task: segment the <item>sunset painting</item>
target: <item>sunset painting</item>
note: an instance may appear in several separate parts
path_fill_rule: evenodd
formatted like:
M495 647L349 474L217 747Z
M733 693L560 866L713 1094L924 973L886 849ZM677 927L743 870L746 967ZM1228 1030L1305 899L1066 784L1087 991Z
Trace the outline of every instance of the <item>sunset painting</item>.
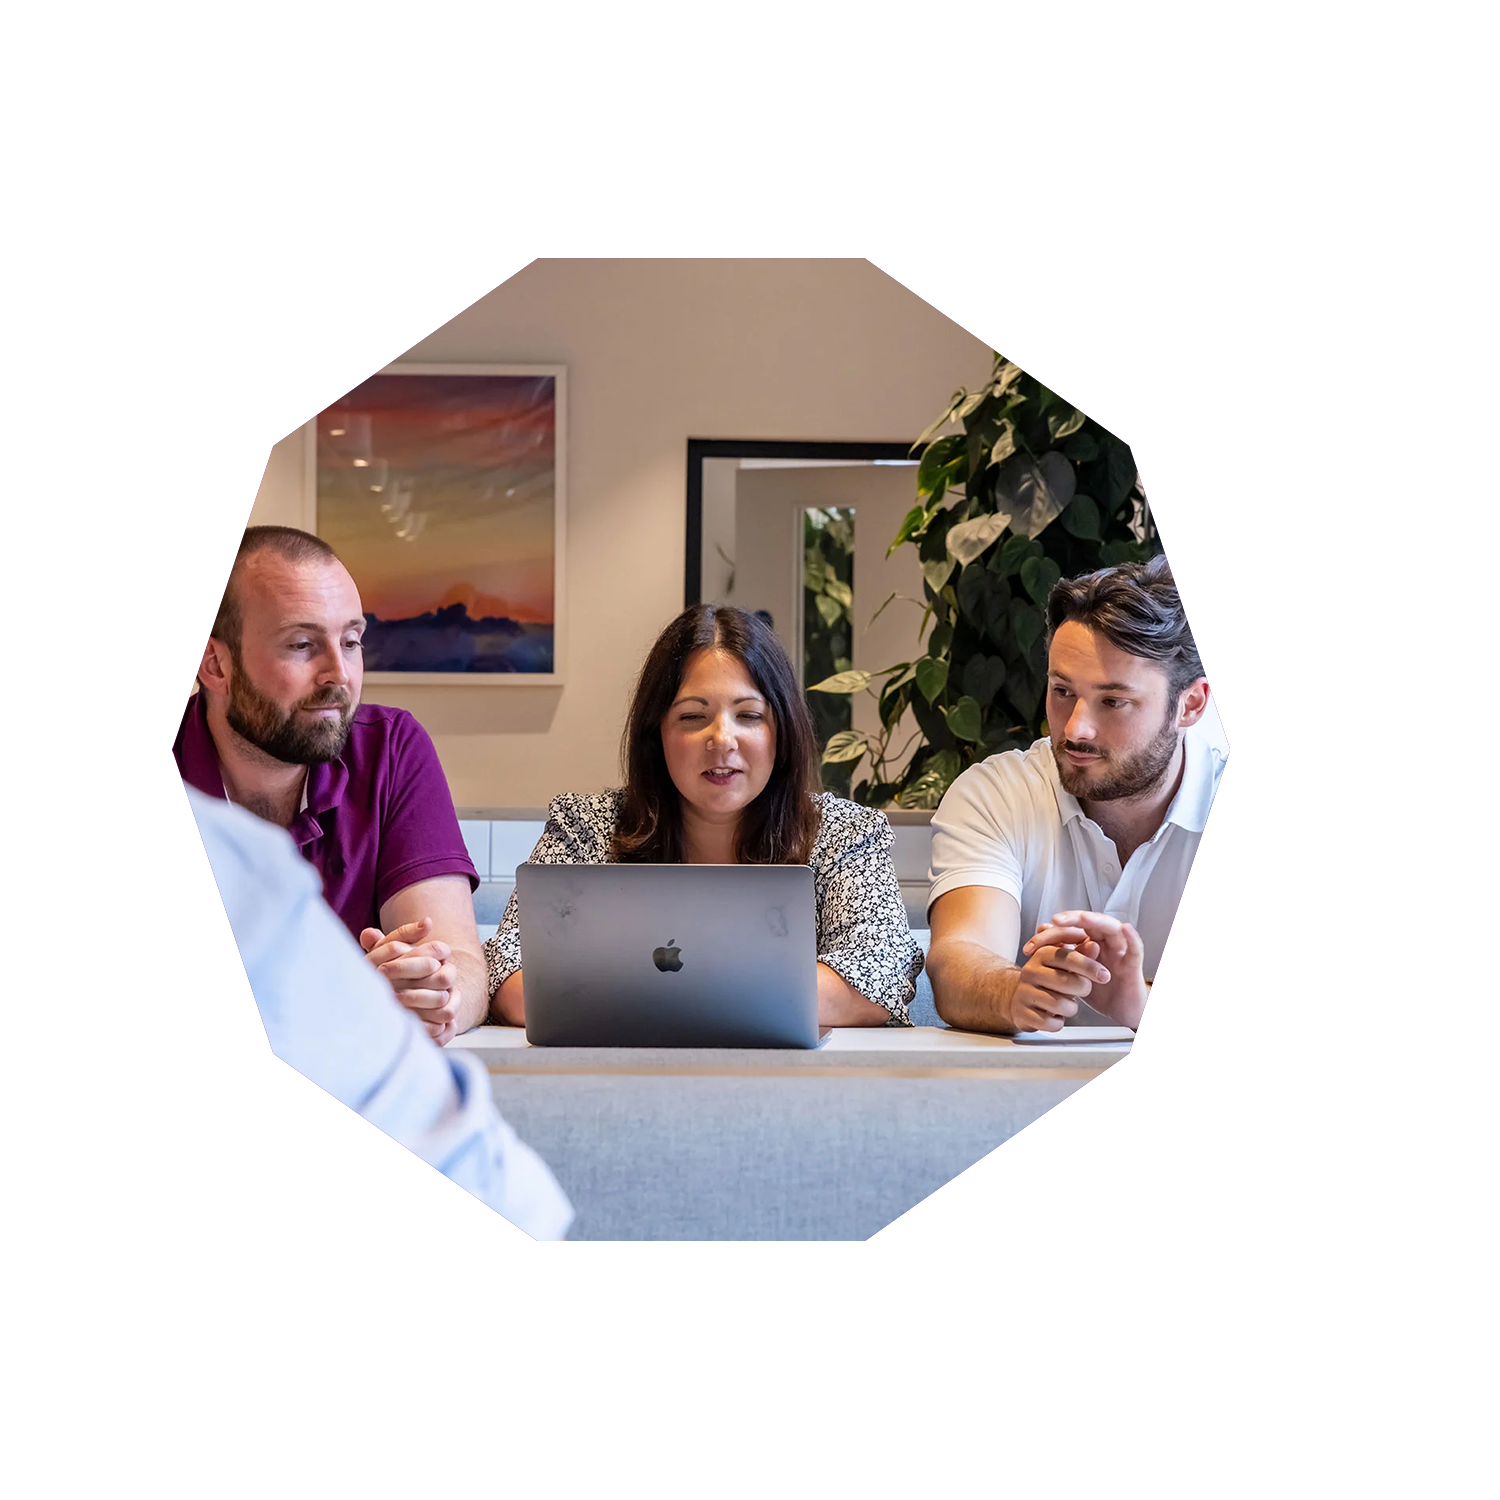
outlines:
M366 672L552 675L558 586L557 527L562 502L559 450L562 369L482 373L395 371L373 376L316 418L316 512L318 533L333 546L355 579L366 616Z

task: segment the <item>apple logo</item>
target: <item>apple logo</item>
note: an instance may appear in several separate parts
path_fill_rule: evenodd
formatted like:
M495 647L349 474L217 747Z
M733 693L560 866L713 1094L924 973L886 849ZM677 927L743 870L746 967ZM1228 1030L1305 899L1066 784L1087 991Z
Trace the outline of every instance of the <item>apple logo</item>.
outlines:
M669 939L668 945L655 948L653 952L653 960L657 969L662 972L678 972L682 970L683 966L680 956L680 948L673 946L674 940Z

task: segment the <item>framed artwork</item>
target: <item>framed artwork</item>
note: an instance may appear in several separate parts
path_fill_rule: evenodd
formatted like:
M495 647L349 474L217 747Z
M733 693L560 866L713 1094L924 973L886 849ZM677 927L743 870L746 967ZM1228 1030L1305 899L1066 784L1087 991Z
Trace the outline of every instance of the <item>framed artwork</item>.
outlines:
M366 616L365 681L380 684L548 685L562 683L566 490L566 369L562 366L396 364L365 381L307 424L307 526L334 547L355 580Z

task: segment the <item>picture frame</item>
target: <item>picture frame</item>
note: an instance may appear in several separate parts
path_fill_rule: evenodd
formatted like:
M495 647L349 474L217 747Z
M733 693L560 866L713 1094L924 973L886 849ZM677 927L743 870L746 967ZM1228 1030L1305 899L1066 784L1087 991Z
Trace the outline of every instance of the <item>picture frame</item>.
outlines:
M561 686L566 666L567 366L555 364L397 362L381 370L304 425L303 527L334 545L356 582L367 614L365 683L383 686Z

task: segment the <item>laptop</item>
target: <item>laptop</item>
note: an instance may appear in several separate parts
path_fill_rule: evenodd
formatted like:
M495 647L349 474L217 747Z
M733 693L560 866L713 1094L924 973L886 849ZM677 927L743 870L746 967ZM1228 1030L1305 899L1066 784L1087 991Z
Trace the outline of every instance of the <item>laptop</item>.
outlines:
M778 865L522 864L516 871L528 1041L537 1046L811 1048L818 1046L815 897L810 867Z

